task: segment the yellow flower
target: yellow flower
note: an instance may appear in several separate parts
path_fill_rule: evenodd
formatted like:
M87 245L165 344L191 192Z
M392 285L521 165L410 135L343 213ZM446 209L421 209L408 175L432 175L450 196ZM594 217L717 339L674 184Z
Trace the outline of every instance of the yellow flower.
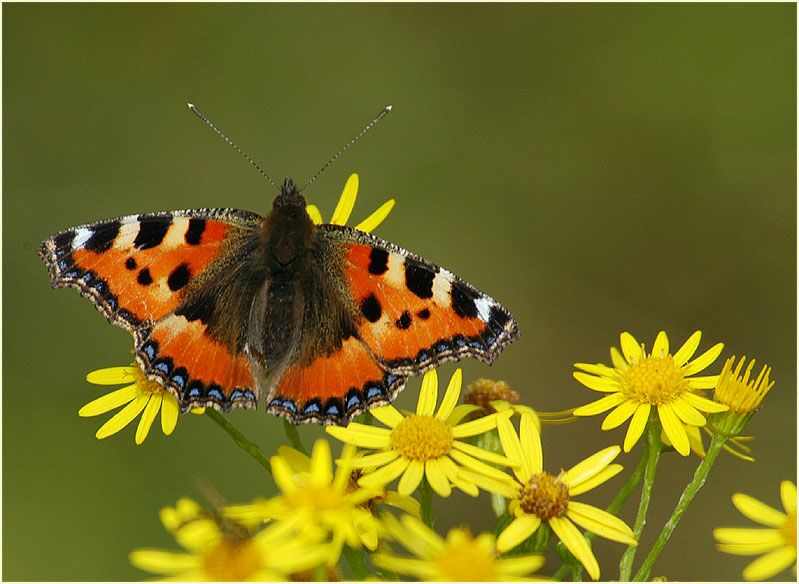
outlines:
M452 485L475 497L479 491L474 482L458 477L458 464L494 476L505 476L500 470L481 461L506 466L510 463L505 457L469 444L461 439L483 434L495 428L499 416L508 417L512 412L491 415L461 424L464 416L476 407L469 405L456 406L462 382L462 371L457 369L451 379L438 411L434 411L438 400L438 379L435 369L424 376L415 413L406 415L391 405L371 409L373 416L388 428L383 428L352 422L347 427L329 426L324 429L332 436L348 444L376 451L349 462L351 468L375 469L359 478L361 487L382 487L401 475L397 491L402 495L411 495L425 477L432 489L442 497L449 497Z
M796 577L797 539L797 493L795 484L785 479L780 486L780 495L785 514L745 494L737 493L732 497L733 504L745 517L768 527L764 528L718 528L713 531L720 551L737 555L764 555L751 563L743 570L743 577L747 580L765 580L793 565L793 573Z
M138 365L134 363L128 367L115 367L100 369L89 373L86 378L90 383L101 385L109 385L130 384L125 387L114 391L92 401L82 407L77 414L82 417L89 417L99 415L121 406L125 406L101 426L96 433L96 438L103 439L120 431L142 413L135 436L135 444L141 444L146 438L157 415L161 412L161 427L164 435L170 435L175 428L180 410L177 399L157 381L147 379ZM202 413L204 409L197 408L193 413Z
M539 569L545 563L542 555L527 555L499 559L494 534L483 533L474 538L468 529L456 528L449 531L445 540L416 518L405 515L400 522L392 517L385 518L393 538L416 557L402 557L384 552L373 554L372 559L377 566L396 573L406 575L418 580L466 582L523 580L525 576Z
M248 528L227 520L216 520L202 511L194 501L182 498L175 507L162 509L161 518L165 527L188 553L153 549L138 549L131 552L129 559L134 566L170 580L187 581L262 581L289 580L292 574L320 566L328 560L330 549L306 537L300 537L295 534L295 526L288 524L275 524L253 534Z
M358 174L352 173L346 183L338 203L329 223L337 225L345 225L349 219L356 201L359 183ZM369 233L381 224L395 205L394 199L390 199L354 228ZM323 223L322 215L316 205L310 204L305 207L308 214L314 223L318 225Z
M764 365L756 378L751 378L751 374L755 366L755 359L751 360L742 374L742 370L747 358L744 355L734 367L735 355L726 361L714 390L714 399L718 402L728 406L729 411L711 416L711 424L716 430L728 436L737 436L744 428L774 384L769 378L771 370L768 366Z
M670 442L681 455L688 456L690 452L689 436L685 426L704 426L707 420L701 412L713 413L725 411L727 407L700 396L697 391L714 387L718 376L694 376L709 366L719 356L724 344L719 343L689 362L700 342L701 332L696 330L672 356L669 350L669 339L663 330L657 336L651 353L647 354L643 344L639 344L631 334L626 332L620 334L621 354L615 347L611 348L612 368L602 364L578 363L574 366L582 371L572 373L575 379L590 389L608 394L595 402L576 408L573 414L577 416L590 416L613 410L602 423L602 430L614 429L632 418L626 434L623 446L625 452L629 452L642 435L650 415L651 408L655 406L664 431Z
M344 543L355 550L364 546L373 551L377 546L378 521L364 504L383 493L382 488L360 488L353 491L350 485L351 463L355 447L344 446L337 471L333 474L330 446L326 440L320 439L315 442L306 470L303 454L291 448L283 448L280 454L271 457L270 462L274 480L281 492L279 496L266 500L257 500L250 504L226 507L225 514L247 524L268 519L300 525L307 531L324 537L331 536L333 547L329 557L331 565L338 561Z
M589 546L575 524L608 539L636 546L632 530L620 519L601 509L573 500L574 496L584 493L607 481L623 469L620 464L611 464L622 450L617 446L606 448L556 476L543 471L543 456L539 431L531 417L521 416L519 437L508 418L498 419L498 430L503 449L513 465L516 480L506 475L500 480L467 471L462 473L483 488L500 494L508 499L508 513L515 518L498 536L497 549L503 553L512 549L530 537L545 522L587 571L595 581L600 575L599 565Z

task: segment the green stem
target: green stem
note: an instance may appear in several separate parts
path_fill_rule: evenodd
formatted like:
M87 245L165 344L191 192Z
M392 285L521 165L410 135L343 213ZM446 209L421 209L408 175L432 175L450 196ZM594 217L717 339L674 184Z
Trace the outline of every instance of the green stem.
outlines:
M642 456L636 468L605 510L613 515L617 515L619 511L626 502L630 495L643 477L647 461L646 457ZM564 564L557 570L553 576L553 580L562 580L569 570L569 566ZM596 537L595 533L590 531L585 534L586 540L591 541ZM577 570L581 573L583 569L580 564Z
M656 470L662 448L660 439L661 427L655 408L653 408L648 422L647 437L644 456L646 460L641 498L633 530L633 537L639 542L645 525L655 477ZM631 546L623 554L620 563L620 581L629 581L632 571L632 566L638 546Z
M653 565L676 528L682 517L692 502L695 496L704 484L711 469L718 455L728 438L719 433L714 433L705 457L698 466L692 479L685 488L678 502L672 515L665 525L633 579L637 581L648 579Z
M365 561L364 556L362 551L353 549L345 544L342 549L342 554L352 574L354 580L362 581L371 574L370 573Z
M206 408L205 415L218 424L223 430L227 432L237 445L248 454L252 457L272 475L271 466L261 450L258 446L247 438L224 416L213 408Z
M283 424L285 433L292 447L302 453L308 455L303 445L296 426L291 423L287 418L283 418Z
M425 525L431 528L433 527L432 506L432 490L428 483L426 478L423 478L419 486L418 492L420 496L421 514L421 519Z

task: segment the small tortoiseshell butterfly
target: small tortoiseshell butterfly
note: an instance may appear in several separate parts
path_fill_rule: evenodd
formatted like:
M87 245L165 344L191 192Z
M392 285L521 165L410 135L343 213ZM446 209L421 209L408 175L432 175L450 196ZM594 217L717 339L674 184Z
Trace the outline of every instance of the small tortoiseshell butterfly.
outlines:
M225 412L237 407L253 407L264 397L268 412L287 417L294 423L344 424L367 409L393 401L410 376L422 374L442 363L472 357L491 364L503 348L518 336L518 324L504 307L455 275L391 243L352 228L329 224L315 225L305 211L306 202L293 182L286 178L268 216L232 209L200 209L132 215L79 226L61 232L44 241L37 251L48 267L54 288L75 287L113 323L134 333L137 360L147 377L159 381L177 397L182 411L206 405Z

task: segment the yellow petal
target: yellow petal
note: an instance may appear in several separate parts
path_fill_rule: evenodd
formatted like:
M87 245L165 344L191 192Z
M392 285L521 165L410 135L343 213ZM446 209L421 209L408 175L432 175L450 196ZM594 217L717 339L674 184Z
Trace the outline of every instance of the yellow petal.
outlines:
M329 485L333 478L333 474L331 469L332 461L330 446L326 440L318 439L315 443L311 454L310 467L311 484L318 486Z
M671 404L662 404L657 407L657 411L664 431L677 452L683 456L688 456L690 453L690 444L683 424L679 419L672 408Z
M636 410L633 416L627 431L623 445L624 452L629 452L641 437L645 428L649 417L651 406L650 404L640 404Z
M511 477L506 475L506 480L500 481L471 470L462 468L457 471L457 477L468 481L474 483L482 489L486 491L499 494L508 499L513 499L519 495L518 483L515 483Z
M436 459L432 459L425 462L425 475L430 486L440 497L449 497L451 493L451 488L450 483L445 474L440 460Z
M787 516L783 513L748 495L740 493L737 493L732 496L732 501L735 507L746 517L760 524L772 527L779 528L785 523Z
M370 410L371 414L379 421L390 428L394 428L406 418L392 405L387 405L379 407Z
M610 378L596 376L581 372L575 371L572 374L575 379L582 384L590 389L605 393L617 392L621 389L618 380Z
M403 558L380 552L375 554L371 558L377 566L396 574L409 575L420 581L434 581L438 575L438 571L434 564L428 561L408 558Z
M665 359L669 352L669 341L665 331L660 331L657 336L654 343L652 350L651 355L657 358Z
M289 465L285 459L279 456L272 456L269 460L272 473L273 479L280 490L285 494L290 494L296 492L299 488L294 480L295 472Z
M523 514L512 521L499 535L496 543L497 551L503 553L514 548L531 536L537 530L542 521L536 515L528 514Z
M96 433L96 438L103 439L120 431L137 417L145 407L150 398L150 394L143 394L138 396L101 426Z
M389 463L399 457L399 452L392 450L386 450L358 457L349 461L349 467L353 469L374 467L376 468ZM337 460L337 463L341 463L341 460Z
M612 346L610 349L611 360L613 364L614 368L620 371L625 372L629 369L630 365L626 362L624 358L619 351L619 350Z
M780 494L782 503L785 510L789 513L795 514L797 510L797 492L796 485L790 481L785 480L780 483Z
M79 410L78 415L82 417L89 417L102 414L129 402L133 400L140 392L137 385L133 384L123 388L115 390L88 403Z
M716 528L713 532L714 536L719 543L726 544L732 544L731 551L723 550L738 555L754 555L763 553L784 545L784 542L778 529L760 528Z
M576 496L589 491L597 487L616 475L623 470L623 466L619 464L611 464L600 472L576 486L569 486L569 496Z
M622 352L628 364L635 364L643 358L643 352L641 347L637 340L628 332L623 332L620 336L620 343Z
M138 381L137 369L133 367L127 367L115 367L105 368L93 371L87 374L86 380L91 383L101 385L116 385Z
M146 406L139 422L135 436L135 444L140 445L145 440L158 413L162 404L163 393L152 394Z
M622 402L602 421L601 430L609 430L617 427L621 425L634 415L638 409L640 404L630 399L626 399Z
M198 556L181 553L176 553L154 549L139 549L132 551L129 555L129 560L131 564L140 569L156 574L177 574L183 571L201 566L202 558Z
M508 558L496 559L496 564L499 571L502 575L523 576L531 574L541 568L545 562L545 557L542 555L528 555Z
M416 410L416 415L429 416L433 416L438 396L438 380L435 368L427 373L423 378Z
M462 372L461 368L457 368L451 377L448 386L441 404L435 416L435 418L441 421L446 421L452 413L457 403L459 397L462 384Z
M176 426L180 410L177 399L175 396L170 393L165 393L163 399L161 410L161 424L162 432L166 435L171 435Z
M451 458L465 467L495 478L499 480L505 480L506 474L502 471L494 467L480 461L457 449L452 449L449 454Z
M765 580L781 572L796 562L797 554L796 547L786 546L765 555L751 563L744 569L743 574L744 579L751 581L760 581Z
M619 375L615 369L602 364L575 363L573 366L585 372L602 377L615 378Z
M553 531L574 556L584 567L593 580L598 580L600 576L600 569L596 559L590 547L583 536L575 526L569 519L562 517L550 518L548 522Z
M715 388L719 378L718 374L711 376L696 376L687 378L688 387L693 390L711 389Z
M631 529L625 522L604 510L576 501L569 501L567 514L570 519L583 528L607 539L630 545L637 545Z
M390 447L390 431L385 429L358 423L352 421L348 426L344 427L338 426L326 426L325 431L330 435L337 439L350 444L364 448L368 448L381 449Z
M570 487L570 493L572 486L578 487L585 481L589 480L606 468L621 452L620 446L610 446L590 456L563 473L559 480Z
M588 404L579 407L574 410L573 415L580 417L597 415L613 408L629 399L619 392L617 393L613 393Z
M306 207L306 212L312 221L316 225L320 225L324 222L320 211L317 206L309 203Z
M498 433L503 450L510 462L510 466L514 467L514 471L522 482L528 480L532 474L530 466L530 462L524 455L520 441L512 424L508 418L502 418L497 421L497 427Z
M392 210L395 204L395 199L389 199L375 211L355 227L355 229L368 233L374 230L382 223Z
M728 406L719 403L690 392L686 392L682 394L682 398L695 408L703 412L714 413L723 412L728 410Z
M409 464L403 473L398 485L397 491L402 495L409 495L415 491L419 485L424 475L424 463L419 460L411 460Z
M679 396L672 401L670 405L674 412L681 421L692 426L704 426L706 423L706 418L701 414L686 400Z
M498 414L491 414L465 423L459 424L451 428L452 434L454 438L462 438L474 436L488 432L496 427L498 418ZM503 417L507 418L510 413L512 416L512 411L508 411L506 415L503 412Z
M404 527L412 537L423 543L428 550L433 553L440 553L444 547L444 542L438 535L425 525L418 519L405 515L401 520Z
M455 440L452 446L453 448L479 459L499 465L504 466L511 466L511 461L506 457L463 441Z
M285 460L294 472L310 472L310 457L294 448L284 444L279 446L277 452L279 456Z
M682 367L690 358L694 354L700 343L702 333L699 331L695 331L678 350L673 356L673 361L676 367Z
M460 404L455 407L453 411L447 419L446 424L451 426L455 426L458 424L469 414L480 409L480 407L472 404Z
M345 225L349 219L356 200L359 183L357 174L353 173L348 179L330 221L331 224L340 225Z
M391 482L407 468L410 462L407 458L401 457L373 472L363 476L359 479L358 484L363 487L381 487Z
M529 467L531 474L542 472L543 466L543 458L540 429L539 423L537 418L530 415L522 415L520 422L520 441L523 455L523 459ZM531 475L527 475L528 480Z
M723 343L717 343L700 356L686 364L684 370L684 374L686 377L702 371L715 361L722 351L724 346Z

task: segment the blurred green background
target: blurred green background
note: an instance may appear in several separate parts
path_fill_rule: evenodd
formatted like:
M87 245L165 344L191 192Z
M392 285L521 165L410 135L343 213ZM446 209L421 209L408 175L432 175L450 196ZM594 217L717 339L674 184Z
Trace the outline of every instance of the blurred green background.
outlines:
M580 5L101 5L3 4L3 578L15 580L124 580L144 577L126 559L130 549L141 546L175 547L158 522L158 509L184 495L200 498L197 479L208 480L232 503L275 492L267 476L208 419L185 415L167 439L156 425L142 447L133 445L134 426L100 443L92 436L103 420L78 418L77 409L104 391L83 381L87 371L130 362L129 334L108 324L76 291L53 291L35 250L41 239L72 225L135 212L217 206L267 212L275 191L185 108L190 99L276 177L305 179L387 103L395 112L314 183L309 195L328 218L349 173L358 171L362 181L355 222L393 195L398 205L378 234L451 269L504 303L520 321L522 336L491 369L477 362L464 363L466 382L481 376L506 379L538 410L561 410L597 397L570 377L574 361L609 362L608 349L626 329L649 346L662 328L678 346L697 328L704 332L701 351L722 340L726 350L709 371L717 373L727 355L744 353L772 365L776 386L747 429L756 436L754 465L724 455L653 572L673 580L737 580L747 560L715 552L711 530L719 524L747 525L730 503L730 494L742 490L778 507L778 481L796 474L796 7L790 4ZM605 445L621 442L623 430L601 433L599 417L544 430L545 463L550 471L567 468ZM648 548L698 461L668 454L661 462L649 527L641 544ZM485 530L492 524L488 498L454 497L433 502L442 527L464 522ZM280 420L252 410L230 418L269 454L284 439ZM595 543L605 578L616 578L621 544ZM604 507L625 479L621 477L581 499ZM413 380L398 402L407 407L416 399L420 380ZM630 471L640 456L641 446L619 459ZM318 427L302 427L307 443L320 433ZM635 500L622 515L632 523Z

